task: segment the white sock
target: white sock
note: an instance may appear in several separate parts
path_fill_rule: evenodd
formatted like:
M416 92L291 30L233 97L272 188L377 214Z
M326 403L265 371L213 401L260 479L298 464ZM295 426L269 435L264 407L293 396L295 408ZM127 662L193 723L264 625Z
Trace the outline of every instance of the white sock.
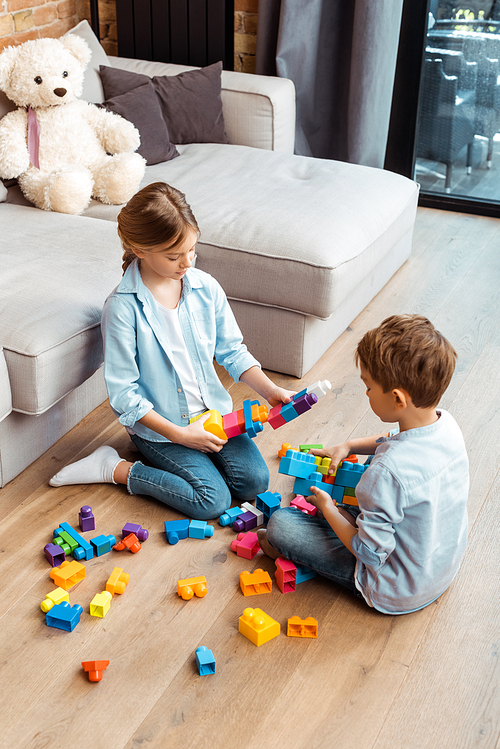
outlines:
M108 483L112 483L116 484L113 477L117 464L123 461L115 449L109 446L101 446L90 455L61 469L58 473L49 480L50 486L59 486L75 484Z

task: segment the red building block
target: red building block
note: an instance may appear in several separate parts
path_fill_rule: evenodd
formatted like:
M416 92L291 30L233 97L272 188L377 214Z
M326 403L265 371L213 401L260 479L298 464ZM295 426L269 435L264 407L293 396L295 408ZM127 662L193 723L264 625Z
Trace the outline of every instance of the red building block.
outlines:
M84 670L88 675L89 681L93 682L97 682L102 680L102 674L107 668L110 662L109 660L103 660L97 661L90 661L80 662Z
M239 556L249 560L253 559L260 549L260 543L259 545L257 534L251 531L247 533L240 533L231 543L230 548Z
M276 567L275 576L278 586L283 594L295 591L296 589L296 576L297 568L293 563L283 557L279 557L276 561Z

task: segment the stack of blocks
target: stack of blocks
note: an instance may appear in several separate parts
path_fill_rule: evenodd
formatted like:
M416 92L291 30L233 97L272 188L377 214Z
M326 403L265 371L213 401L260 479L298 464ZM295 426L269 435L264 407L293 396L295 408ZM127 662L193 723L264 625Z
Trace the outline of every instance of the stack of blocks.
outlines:
M243 512L233 521L232 528L237 532L245 532L263 524L264 520L263 514L260 510L246 501L242 506Z
M303 497L311 494L311 487L314 486L327 492L336 503L357 504L355 493L355 488L368 466L356 463L357 459L354 455L341 463L333 475L328 475L328 470L331 463L330 459L320 457L290 449L286 451L286 455L280 459L279 473L295 477L293 492ZM303 512L305 508L299 507Z

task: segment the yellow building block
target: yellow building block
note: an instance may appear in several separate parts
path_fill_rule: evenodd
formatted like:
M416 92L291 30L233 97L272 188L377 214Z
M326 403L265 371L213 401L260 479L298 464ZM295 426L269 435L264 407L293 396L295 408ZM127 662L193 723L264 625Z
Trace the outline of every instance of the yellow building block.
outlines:
M106 584L106 590L112 594L110 595L119 594L123 594L124 591L130 579L130 574L124 573L122 568L115 567L108 580Z
M55 567L51 570L50 575L56 585L62 588L66 591L82 580L86 577L86 569L84 565L75 560L71 561L65 560L59 568Z
M189 423L193 423L200 418L208 413L210 416L204 423L205 430L224 440L228 439L223 427L222 415L216 410L209 410L195 417L191 418Z
M302 621L298 616L289 617L287 624L287 636L291 637L310 638L317 638L318 628L318 621L312 617L308 617Z
M257 569L252 573L245 571L240 574L240 587L244 595L247 596L272 592L272 581L269 574L261 569Z
M64 601L69 603L69 596L67 592L63 589L61 587L57 587L56 589L48 593L44 601L42 601L40 606L42 611L46 613L55 605L59 604Z
M257 646L261 645L276 637L280 634L280 624L260 609L246 608L243 613L239 618L239 632Z
M200 576L198 577L185 579L177 581L177 593L185 600L190 600L195 595L198 597L204 597L207 592L206 576Z
M110 605L112 597L111 593L107 591L104 591L99 594L95 595L90 604L90 615L102 618L104 618L110 609Z

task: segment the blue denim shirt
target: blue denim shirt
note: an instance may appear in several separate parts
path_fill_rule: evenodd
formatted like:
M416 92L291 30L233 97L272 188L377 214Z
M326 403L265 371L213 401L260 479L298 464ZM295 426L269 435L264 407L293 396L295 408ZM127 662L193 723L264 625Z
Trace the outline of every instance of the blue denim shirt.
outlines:
M122 424L139 436L151 441L169 441L164 437L137 422L152 409L180 427L190 423L186 397L177 373L172 365L168 338L154 297L142 281L138 261L134 261L126 270L122 280L104 303L101 326L104 344L104 374L111 406ZM179 319L192 365L207 409L215 409L224 414L233 411L232 399L220 381L213 364L214 356L236 382L244 371L259 364L242 342L242 336L224 292L216 280L201 270L190 268L182 280L183 286L179 307Z
M370 465L356 487L356 494L361 512L357 519L358 533L351 541L351 548L357 558L355 584L370 605L385 613L392 614L408 613L428 605L443 593L456 575L466 546L467 536L467 505L469 482L468 460L461 430L449 412L439 409L440 418L431 425L405 431L383 439Z

